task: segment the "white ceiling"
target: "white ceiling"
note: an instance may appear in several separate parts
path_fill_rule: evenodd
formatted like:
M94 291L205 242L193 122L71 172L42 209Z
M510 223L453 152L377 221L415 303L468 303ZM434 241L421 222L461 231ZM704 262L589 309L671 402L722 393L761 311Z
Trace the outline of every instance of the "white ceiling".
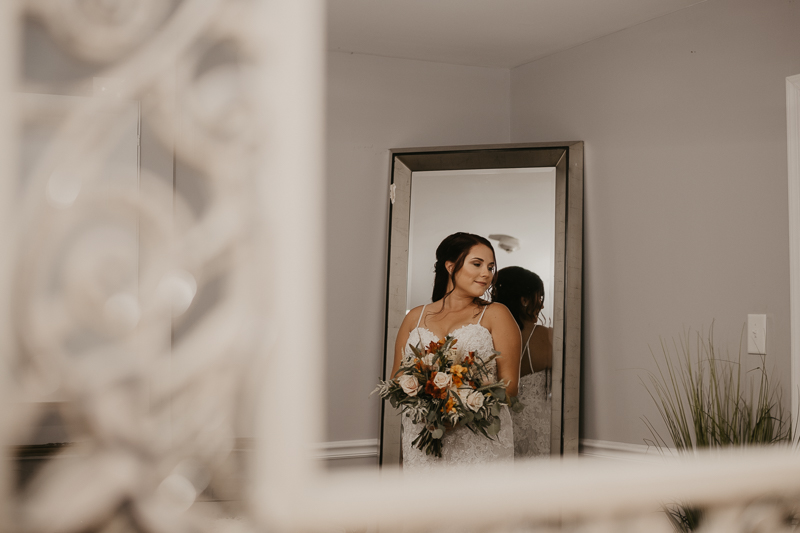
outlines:
M328 0L328 50L486 67L512 68L687 7L706 0Z

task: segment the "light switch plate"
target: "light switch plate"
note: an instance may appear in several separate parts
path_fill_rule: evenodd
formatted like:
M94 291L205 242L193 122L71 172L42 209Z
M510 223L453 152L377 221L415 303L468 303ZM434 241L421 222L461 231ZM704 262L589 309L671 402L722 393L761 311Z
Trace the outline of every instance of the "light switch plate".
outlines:
M760 355L766 354L766 314L748 314L748 328L747 332L748 346L748 353Z

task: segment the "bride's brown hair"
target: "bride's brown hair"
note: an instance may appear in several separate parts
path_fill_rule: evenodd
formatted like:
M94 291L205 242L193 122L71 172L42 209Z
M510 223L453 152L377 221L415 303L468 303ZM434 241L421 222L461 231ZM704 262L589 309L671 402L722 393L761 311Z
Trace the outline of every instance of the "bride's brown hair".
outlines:
M432 294L432 302L444 299L453 291L447 292L448 280L455 286L455 275L462 267L469 251L474 245L483 244L489 248L495 257L495 251L490 241L483 237L473 234L460 232L447 236L436 249L436 262L434 266L435 275ZM497 276L496 266L491 283L487 291L490 298L489 302L479 297L474 298L474 302L479 306L486 306L494 299ZM448 272L445 265L448 261L454 264L452 272Z

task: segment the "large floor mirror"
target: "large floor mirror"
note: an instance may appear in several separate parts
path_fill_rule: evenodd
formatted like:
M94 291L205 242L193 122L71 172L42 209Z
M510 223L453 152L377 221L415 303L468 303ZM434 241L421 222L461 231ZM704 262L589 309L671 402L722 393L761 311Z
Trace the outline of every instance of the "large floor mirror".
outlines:
M392 150L388 274L384 368L384 379L390 379L395 339L405 314L415 306L430 303L435 249L444 237L458 231L473 233L487 237L494 245L498 268L518 266L537 274L543 282L545 298L538 322L551 339L546 343L550 365L542 374L543 392L542 403L536 405L536 435L530 435L531 441L538 440L542 455L576 454L578 450L583 224L583 142L546 143L399 149ZM401 414L385 401L382 413L380 462L384 466L401 464ZM536 371L523 361L523 369L534 379Z

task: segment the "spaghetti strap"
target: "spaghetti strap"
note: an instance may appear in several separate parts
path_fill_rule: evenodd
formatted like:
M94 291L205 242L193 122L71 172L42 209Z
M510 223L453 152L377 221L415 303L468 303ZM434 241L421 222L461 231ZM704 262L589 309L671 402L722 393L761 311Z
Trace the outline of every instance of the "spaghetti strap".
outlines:
M424 314L425 310L427 304L424 304L419 317L417 325L415 329L417 331L418 337L418 345L422 344L421 334L420 329L419 329L422 318Z
M418 324L417 322L416 328L419 328L421 321L422 318L424 314L425 310L427 304L425 304L422 309L420 315L418 319Z
M529 344L533 334L538 324L534 324L533 328L525 344L525 346L524 350L527 351L527 354L531 371L532 373L533 371L532 358Z
M485 313L485 312L489 305L485 305L487 306L484 306L483 310L477 323L479 326L480 324L482 319Z

